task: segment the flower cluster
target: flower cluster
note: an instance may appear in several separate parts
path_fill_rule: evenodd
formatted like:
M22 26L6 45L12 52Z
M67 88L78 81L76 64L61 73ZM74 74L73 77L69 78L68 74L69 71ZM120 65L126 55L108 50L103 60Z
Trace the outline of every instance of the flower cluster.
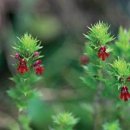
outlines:
M128 90L128 87L124 85L124 87L123 85L120 89L120 93L119 97L121 100L128 101L129 97L130 99L130 94ZM126 78L121 78L119 79L121 83L122 82L130 82L130 76Z
M107 47L103 46L99 48L98 53L98 57L103 61L107 60L105 59L108 58L110 54L107 52L106 53L106 48Z
M22 37L17 39L20 41L14 46L16 47L12 47L18 52L15 54L15 58L18 60L17 67L17 72L21 74L24 74L31 71L36 71L34 72L38 75L41 75L44 71L44 66L43 68L42 61L38 59L42 58L41 57L39 51L40 48L41 50L41 46L38 44L38 40L33 38L31 35L27 34L26 34Z
M34 70L37 75L41 75L44 71L44 66L43 68L42 61L40 60L36 60L33 64L29 66L27 62L24 58L20 56L21 55L17 53L16 52L15 57L18 61L17 71L18 73L23 74L29 71L30 70ZM39 52L34 52L34 57L35 57L39 56Z
M27 66L27 64L24 58L19 58L19 63L18 64L17 71L22 74L23 74L29 70Z
M121 99L125 101L129 101L128 100L130 97L130 93L128 91L128 87L127 86L123 86L122 88L121 86L120 99Z
M44 67L42 65L42 61L41 60L37 60L34 64L33 66L36 73L37 74L42 74L44 70Z

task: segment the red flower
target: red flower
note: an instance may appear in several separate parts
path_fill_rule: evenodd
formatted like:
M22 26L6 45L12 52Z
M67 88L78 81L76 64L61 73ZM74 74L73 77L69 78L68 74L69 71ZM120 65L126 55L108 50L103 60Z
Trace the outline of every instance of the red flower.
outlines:
M106 48L107 47L104 46L100 47L100 48L98 52L98 57L103 61L105 61L107 57L108 58L109 57L109 53L106 52Z
M45 69L42 65L39 65L35 67L35 71L37 75L41 75Z
M37 60L34 64L34 67L42 64L42 61L41 60Z
M28 66L27 68L26 61L24 59L20 59L19 62L19 64L17 70L19 73L23 74L28 71Z
M89 61L89 60L88 56L84 55L83 54L80 58L80 62L82 65L86 65Z
M130 93L128 91L128 87L126 86L122 86L124 87L121 87L120 99L125 100L123 101L128 101L128 100L130 97Z
M41 65L42 63L42 61L41 60L37 60L34 64L34 66L33 64L35 72L37 75L41 75L43 72L45 68Z

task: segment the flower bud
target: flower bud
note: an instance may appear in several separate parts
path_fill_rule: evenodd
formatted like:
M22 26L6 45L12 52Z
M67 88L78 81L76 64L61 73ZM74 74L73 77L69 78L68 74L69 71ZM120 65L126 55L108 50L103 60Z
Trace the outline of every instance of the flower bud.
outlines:
M20 57L19 53L16 53L15 56L16 59L19 59Z
M39 52L37 50L35 53L34 51L34 56L37 57L39 56Z
M84 55L83 54L80 58L80 62L83 66L84 65L88 64L89 60L88 56Z
M41 60L37 60L34 64L34 66L37 66L43 63L42 62Z
M44 72L45 68L43 66L39 65L35 67L35 73L38 75L40 75Z

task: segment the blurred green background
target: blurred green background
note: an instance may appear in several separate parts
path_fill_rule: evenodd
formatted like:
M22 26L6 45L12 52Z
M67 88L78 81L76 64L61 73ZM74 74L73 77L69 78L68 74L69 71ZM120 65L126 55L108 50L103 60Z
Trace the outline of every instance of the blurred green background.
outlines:
M14 121L17 115L17 111L14 105L5 92L14 84L8 79L14 74L14 69L12 65L14 62L10 55L14 53L11 46L12 46L16 39L16 36L21 36L26 32L30 33L35 37L39 39L44 47L41 53L44 54L43 63L45 67L45 72L43 76L43 80L37 84L38 90L41 96L41 99L37 98L30 101L28 109L29 114L32 119L31 127L35 130L49 130L52 126L52 116L59 112L66 111L72 112L75 116L80 118L79 123L75 126L75 130L97 130L102 129L102 125L106 122L117 120L120 122L122 130L126 129L129 130L130 126L129 121L130 120L129 113L130 104L128 102L127 105L115 103L114 99L117 96L111 94L107 97L103 95L103 101L99 101L98 107L95 107L95 90L89 88L83 84L79 77L84 73L79 60L83 52L85 40L83 34L88 31L87 27L96 22L100 20L109 23L111 26L111 30L113 34L116 34L120 25L128 29L130 25L130 0L0 0L0 130L8 130L7 124Z

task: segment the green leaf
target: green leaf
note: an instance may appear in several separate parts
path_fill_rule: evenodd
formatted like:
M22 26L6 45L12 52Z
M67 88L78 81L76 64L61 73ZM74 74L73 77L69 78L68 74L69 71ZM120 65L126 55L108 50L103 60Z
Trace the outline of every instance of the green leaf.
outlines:
M16 42L14 47L13 45L13 49L14 49L24 57L28 57L32 55L35 51L37 51L42 48L41 44L40 43L38 39L37 41L37 39L32 37L31 34L25 33L21 38L17 37L18 41L17 45Z
M19 96L18 95L15 90L14 88L7 91L7 92L10 97L14 99L15 99Z
M99 21L99 22L94 25L91 26L91 28L89 28L89 30L88 34L84 34L85 37L94 44L97 45L105 45L107 43L112 41L113 39L114 41L114 37L112 36L111 35L108 31L109 31L109 25L108 25L105 23Z
M112 63L112 67L116 70L114 71L118 73L116 74L122 77L123 76L124 76L128 77L130 74L130 67L128 63L123 59L121 59L117 58L119 59L115 60L113 64Z
M78 121L78 118L74 118L72 114L73 113L63 112L65 113L60 113L56 116L53 116L53 121L56 125L60 127L61 125L62 127L63 128L70 128L68 127L72 128Z
M113 121L115 122L105 123L103 126L103 130L121 130L120 125L119 127L119 122L117 121Z
M124 29L121 27L120 26L118 38L116 42L115 42L117 47L121 50L125 52L128 52L129 54L130 48L130 30L128 31Z

